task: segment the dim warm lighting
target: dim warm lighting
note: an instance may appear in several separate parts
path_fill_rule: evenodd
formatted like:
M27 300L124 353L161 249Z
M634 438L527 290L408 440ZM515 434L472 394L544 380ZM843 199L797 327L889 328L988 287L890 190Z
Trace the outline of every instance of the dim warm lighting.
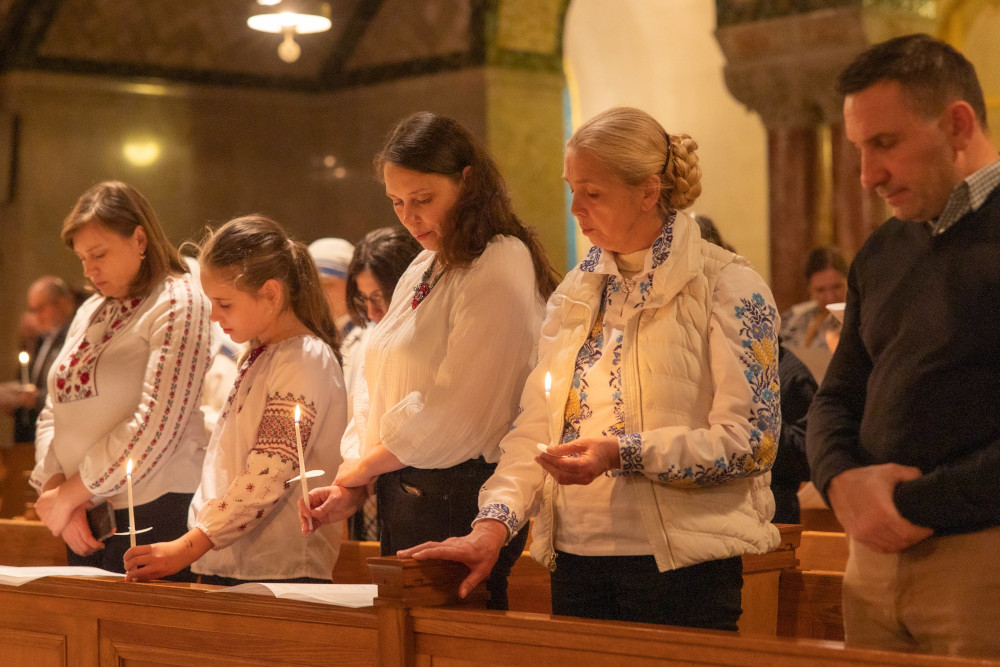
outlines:
M160 144L154 140L137 140L135 141L127 141L123 146L122 152L126 161L135 166L142 167L148 166L156 162L160 156L161 150Z
M293 63L300 57L301 48L294 38L296 34L306 34L322 32L330 29L332 25L329 4L312 0L281 0L275 3L258 1L259 5L268 5L266 9L259 9L247 19L248 26L253 29L265 32L283 34L283 40L278 47L278 55L284 62Z

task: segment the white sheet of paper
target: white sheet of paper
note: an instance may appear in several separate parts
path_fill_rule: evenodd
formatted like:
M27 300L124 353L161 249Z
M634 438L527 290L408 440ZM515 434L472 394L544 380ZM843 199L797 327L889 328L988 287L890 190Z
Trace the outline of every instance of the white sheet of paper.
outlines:
M97 568L80 566L47 566L25 567L4 566L0 565L0 584L4 585L19 586L37 579L52 576L99 577L107 576L123 578L124 574L112 572Z
M264 595L271 595L280 598L355 608L372 606L377 593L377 585L371 584L297 584L253 582L211 591Z

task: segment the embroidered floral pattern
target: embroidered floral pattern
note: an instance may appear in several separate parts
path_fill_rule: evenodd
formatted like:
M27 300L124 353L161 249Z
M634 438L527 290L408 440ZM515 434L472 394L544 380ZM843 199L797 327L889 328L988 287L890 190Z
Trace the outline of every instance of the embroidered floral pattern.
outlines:
M236 400L242 381L254 363L266 348L264 344L253 349L244 359L238 371L237 377L224 405L218 421L221 422L227 417L233 404ZM242 409L242 402L237 409L237 415Z
M276 457L284 464L291 463L293 471L298 469L298 460L294 416L295 405L299 404L301 409L300 428L303 451L307 451L309 440L315 420L316 409L314 403L306 401L305 397L299 396L274 394L268 397L258 429L255 446L251 449L251 455L258 454L270 457Z
M165 330L157 359L150 400L143 418L128 444L119 456L90 487L94 491L101 490L104 484L116 480L112 488L101 492L114 493L124 488L126 481L124 473L128 457L137 463L132 482L139 483L155 470L164 457L173 451L172 443L176 442L199 395L208 361L208 301L195 298L194 289L186 280L175 279L166 282L170 308L167 319L169 323ZM115 334L124 330L127 321L120 317L108 317L110 331L104 335L103 343L110 341ZM128 302L129 320L133 318L141 300L132 299ZM157 414L161 418L155 423Z
M657 476L660 481L674 483L682 482L695 486L707 486L749 476L769 469L775 459L780 422L780 404L777 362L777 337L773 325L776 314L775 308L767 304L761 294L755 292L750 299L740 299L740 305L734 307L734 314L740 321L739 333L742 337L744 374L753 392L753 405L749 419L751 425L750 442L751 452L727 460L722 456L709 466L690 466L680 469L676 467Z
M55 374L55 393L52 399L58 403L67 403L78 400L83 400L97 395L96 376L95 370L99 359L116 334L124 330L135 316L144 300L140 298L131 299L106 299L93 316L84 335L76 347L63 362L57 366Z
M677 212L675 209L671 209L668 214L660 234L653 243L651 249L652 263L651 268L655 270L665 262L669 256L672 245L674 224L676 219Z
M486 506L482 508L476 518L476 520L483 519L493 519L501 522L505 524L512 534L516 533L520 522L515 512L511 511L509 507L505 504L495 503Z
M593 413L589 403L588 391L589 385L586 376L587 371L596 364L603 354L604 336L603 327L604 299L588 338L581 347L576 358L573 378L570 387L564 412L564 424L562 436L562 442L567 443L579 438L581 430L581 422L591 417Z
M642 440L639 434L619 435L619 452L621 460L621 467L620 469L622 474L640 474L644 471L644 466L642 454Z
M579 269L583 271L592 272L595 270L600 260L603 251L598 246L592 246L588 252L587 256L584 259L579 265Z
M298 463L294 418L295 404L302 408L299 423L304 453L308 451L309 443L316 419L316 404L300 395L274 393L267 397L253 448L249 452L243 472L228 488L223 498L216 501L216 507L219 512L231 511L224 521L227 526L236 526L237 531L244 532L262 519L283 497L289 486L286 481L297 473ZM251 355L258 354L263 347L254 350ZM247 360L247 369L253 361Z
M411 302L411 308L416 309L419 304L425 299L444 274L443 270L431 281L431 275L435 264L432 262L431 266L425 271L421 278L421 282L414 288L414 295Z

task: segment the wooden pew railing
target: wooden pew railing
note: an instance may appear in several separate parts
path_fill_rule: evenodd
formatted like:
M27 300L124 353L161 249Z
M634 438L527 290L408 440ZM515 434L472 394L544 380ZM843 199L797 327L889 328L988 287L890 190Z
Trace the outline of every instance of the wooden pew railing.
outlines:
M797 526L780 526L782 542L778 550L758 556L745 556L744 561L743 615L740 621L740 630L746 634L795 636L828 639L841 639L839 575L797 572L798 553L818 550L815 545L809 546L814 537L808 532L801 537ZM53 537L40 522L0 521L0 565L65 565L65 551L62 540ZM551 613L549 576L547 570L524 554L515 565L509 583L510 610L546 614ZM371 582L368 559L379 555L379 543L345 541L332 576L335 583Z
M476 607L482 599L460 604L454 599L458 581L465 575L464 565L439 561L422 563L391 557L370 560L371 577L380 585L374 608L348 609L252 595L206 592L216 587L162 583L140 584L117 581L52 577L16 587L0 586L0 664L41 666L72 665L79 667L127 664L168 665L378 665L386 667L484 665L548 666L553 664L736 665L741 667L796 665L861 665L970 667L974 665L1000 665L996 662L849 649L836 642L768 637L627 623L590 621L532 613L487 611Z

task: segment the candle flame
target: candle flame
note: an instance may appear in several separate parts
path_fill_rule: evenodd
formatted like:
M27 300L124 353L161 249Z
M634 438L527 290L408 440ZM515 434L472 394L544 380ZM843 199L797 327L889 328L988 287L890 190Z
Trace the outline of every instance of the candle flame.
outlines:
M550 391L552 382L550 372L546 372L545 376L544 385L544 390L547 396Z
M129 458L127 463L126 472L127 477L131 477L133 466L133 462L131 458Z
M294 414L294 419L295 423L299 423L300 419L300 408L299 404L296 404Z
M21 351L18 356L19 362L22 364L27 364L29 361L29 356L27 352L25 351Z

